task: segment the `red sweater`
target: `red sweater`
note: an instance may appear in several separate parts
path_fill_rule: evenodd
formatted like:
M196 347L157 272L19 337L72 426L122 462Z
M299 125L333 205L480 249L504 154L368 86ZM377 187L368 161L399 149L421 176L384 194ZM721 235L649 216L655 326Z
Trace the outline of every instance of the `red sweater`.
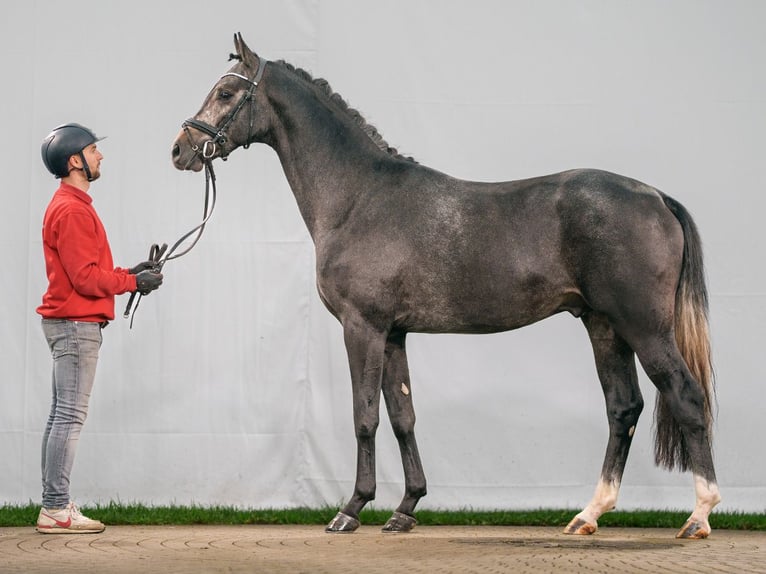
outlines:
M49 204L44 217L42 235L47 274L49 285L37 312L45 318L58 318L90 322L99 322L114 319L114 295L136 290L136 278L128 270L114 267L110 248L104 227L92 205L92 198L85 192L67 184L62 183Z

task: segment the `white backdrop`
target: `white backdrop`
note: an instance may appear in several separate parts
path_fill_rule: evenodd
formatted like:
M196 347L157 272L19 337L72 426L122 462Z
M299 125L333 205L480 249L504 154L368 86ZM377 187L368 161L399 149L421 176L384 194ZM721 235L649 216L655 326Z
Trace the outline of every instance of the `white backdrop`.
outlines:
M0 140L5 216L1 229L3 320L0 325L3 372L0 388L0 504L39 501L39 444L49 405L50 357L34 310L46 286L39 232L43 211L57 184L40 163L39 143L55 125L80 121L104 136L102 177L91 189L119 266L143 260L151 242L172 242L200 219L204 176L174 170L169 147L183 119L195 113L211 85L225 69L235 31L266 59L284 59L324 78L401 152L457 177L480 180L517 179L581 166L612 170L653 184L681 201L695 216L706 247L719 407L715 453L725 509L766 511L764 368L760 364L766 317L763 225L766 116L766 3L756 0L453 0L449 1L230 0L213 9L204 0L125 2L32 0L8 5L0 22L3 128ZM350 385L340 327L321 305L314 287L313 248L274 152L257 145L218 164L219 203L205 236L191 255L167 265L164 287L143 301L132 330L120 316L106 331L96 385L72 480L78 502L198 503L260 508L341 504L352 492L355 464ZM579 321L562 315L516 332L487 336L410 335L409 348L420 445L430 489L420 508L495 508L580 507L588 501L599 473L607 437L606 415L587 337ZM692 477L654 468L650 437L654 389L644 376L642 386L647 404L625 473L620 508L692 508ZM378 436L378 507L395 507L403 491L399 454L385 418Z

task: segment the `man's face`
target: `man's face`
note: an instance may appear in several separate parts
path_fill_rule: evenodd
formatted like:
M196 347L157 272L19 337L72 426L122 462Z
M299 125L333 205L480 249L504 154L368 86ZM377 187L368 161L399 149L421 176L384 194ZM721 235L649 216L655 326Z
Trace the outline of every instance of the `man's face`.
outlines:
M100 176L100 164L103 156L97 148L97 144L93 143L85 148L83 152L90 170L92 180L97 180Z
M100 164L103 157L95 142L82 150L84 156L91 174L91 180L94 181L100 177ZM81 169L83 168L82 161L78 153L70 158L71 164L74 168Z

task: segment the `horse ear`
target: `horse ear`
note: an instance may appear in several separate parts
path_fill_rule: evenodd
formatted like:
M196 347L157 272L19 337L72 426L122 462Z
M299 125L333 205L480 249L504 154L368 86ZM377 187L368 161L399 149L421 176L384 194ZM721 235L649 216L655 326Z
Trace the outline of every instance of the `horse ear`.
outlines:
M234 35L234 42L237 53L243 63L248 67L256 70L258 66L258 58L256 54L249 49L242 37L241 32Z

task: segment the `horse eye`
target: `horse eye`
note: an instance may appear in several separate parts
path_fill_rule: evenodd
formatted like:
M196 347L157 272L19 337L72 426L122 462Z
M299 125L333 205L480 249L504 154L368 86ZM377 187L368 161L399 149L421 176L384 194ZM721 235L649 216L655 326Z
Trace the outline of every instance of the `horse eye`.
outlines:
M227 100L231 98L233 94L232 93L225 90L221 90L219 93L219 99L223 100Z

